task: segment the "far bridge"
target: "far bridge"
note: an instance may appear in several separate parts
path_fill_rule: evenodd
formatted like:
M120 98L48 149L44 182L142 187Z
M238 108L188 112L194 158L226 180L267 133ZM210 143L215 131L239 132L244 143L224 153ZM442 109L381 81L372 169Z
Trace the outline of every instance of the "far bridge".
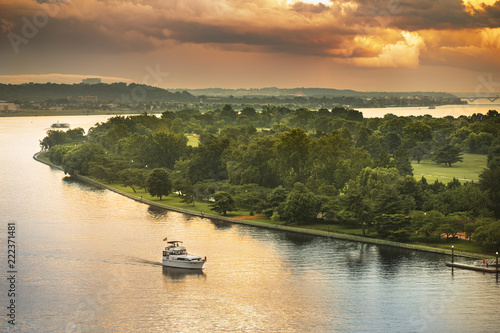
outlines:
M500 96L498 95L494 96L483 96L465 97L459 97L462 99L469 100L467 101L474 102L475 100L482 99L486 99L492 102L494 102L498 99L500 99Z

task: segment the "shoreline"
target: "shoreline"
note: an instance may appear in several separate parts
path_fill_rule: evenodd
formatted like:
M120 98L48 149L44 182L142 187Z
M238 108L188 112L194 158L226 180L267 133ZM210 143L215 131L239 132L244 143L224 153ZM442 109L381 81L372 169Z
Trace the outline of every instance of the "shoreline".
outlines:
M351 241L372 244L389 246L427 252L448 255L452 254L453 250L421 245L403 243L380 239L359 236L355 235L312 229L305 227L300 227L270 224L264 222L252 221L252 219L242 219L230 218L218 215L204 213L197 211L189 210L163 204L145 199L122 191L84 176L78 174L73 176L77 179L86 183L115 192L137 202L146 204L157 208L169 210L193 216L212 219L231 223L291 232ZM473 259L494 258L494 255L479 254L454 250L454 256ZM37 157L43 152L38 152L33 155L33 159L52 168L62 171L64 171L61 167L43 160Z

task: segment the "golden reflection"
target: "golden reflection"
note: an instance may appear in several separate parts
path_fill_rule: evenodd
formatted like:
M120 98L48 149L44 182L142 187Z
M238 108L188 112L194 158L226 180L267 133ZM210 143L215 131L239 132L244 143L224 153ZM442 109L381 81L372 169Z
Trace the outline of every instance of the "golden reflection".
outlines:
M320 260L320 258L310 258L306 252L303 257L289 256L288 251L305 251L310 245L301 246L287 242L280 246L268 238L275 238L274 232L266 233L266 231L233 224L231 228L221 228L219 224L200 217L189 217L176 213L171 213L165 225L175 237L184 239L188 251L208 257L203 273L197 272L163 269L163 289L156 295L165 299L154 303L166 304L156 312L158 317L165 318L163 324L171 329L175 324L166 319L171 318L184 322L190 318L202 318L206 328L212 327L240 329L264 328L269 331L284 330L290 322L292 316L297 327L307 327L312 322L319 327L328 327L332 313L340 313L334 296L338 291L336 285L323 270L305 271L301 268L308 265L309 260ZM172 299L189 300L191 307L189 315L184 312L182 303L177 307L167 306ZM322 304L329 303L328 310L316 307L320 299Z

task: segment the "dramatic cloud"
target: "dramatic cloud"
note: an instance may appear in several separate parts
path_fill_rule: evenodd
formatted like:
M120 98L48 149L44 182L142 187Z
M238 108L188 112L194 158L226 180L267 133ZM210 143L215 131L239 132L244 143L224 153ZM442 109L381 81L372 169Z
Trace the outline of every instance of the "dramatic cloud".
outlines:
M416 33L402 32L401 35L403 39L393 44L379 45L374 45L378 49L377 56L373 57L366 57L356 58L353 60L356 65L367 67L398 68L416 68L419 64L419 60L420 50L425 47L421 37ZM361 37L356 39L361 47L369 48L372 47L374 42L376 44L380 42L370 40L374 38L365 38Z
M480 66L498 71L499 61L495 55L499 51L500 1L490 0L259 0L252 1L240 0L41 0L0 0L0 56L4 59L2 71L13 71L12 67L29 58L26 53L37 63L36 55L60 57L65 56L75 60L120 57L131 55L146 57L152 54L181 54L180 49L196 46L217 51L220 57L230 57L232 53L267 54L277 58L283 57L299 57L303 59L329 59L332 64L356 68L417 68L424 65L466 67L479 63L471 67L474 71Z

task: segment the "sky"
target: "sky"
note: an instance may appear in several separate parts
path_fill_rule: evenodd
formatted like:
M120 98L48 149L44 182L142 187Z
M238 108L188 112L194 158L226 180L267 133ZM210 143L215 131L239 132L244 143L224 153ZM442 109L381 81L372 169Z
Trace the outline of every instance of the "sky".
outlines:
M496 95L500 93L500 0L221 0L0 0L0 83L48 82L59 83L79 83L85 77L99 77L104 82L135 82L166 88L210 88L315 87L369 91L428 91L471 92Z

